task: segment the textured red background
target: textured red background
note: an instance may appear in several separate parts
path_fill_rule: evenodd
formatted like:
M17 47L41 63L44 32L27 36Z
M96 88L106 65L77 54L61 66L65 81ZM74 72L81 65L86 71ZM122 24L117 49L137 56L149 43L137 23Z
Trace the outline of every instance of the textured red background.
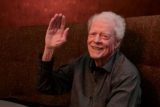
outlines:
M50 19L55 13L59 13L60 12L66 15L68 23L69 22L76 22L80 23L82 22L86 22L89 17L93 14L97 12L105 11L106 10L110 10L122 15L125 17L137 16L150 15L160 14L160 6L159 8L160 1L158 0L1 0L0 5L0 27L7 27L26 26L39 25L48 24L48 23Z

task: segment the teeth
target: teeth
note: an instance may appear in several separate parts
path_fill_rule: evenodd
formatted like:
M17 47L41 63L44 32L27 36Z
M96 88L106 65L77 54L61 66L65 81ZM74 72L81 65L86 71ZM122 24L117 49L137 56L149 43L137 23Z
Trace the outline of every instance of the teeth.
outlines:
M92 47L93 49L98 50L102 50L102 48L96 47Z

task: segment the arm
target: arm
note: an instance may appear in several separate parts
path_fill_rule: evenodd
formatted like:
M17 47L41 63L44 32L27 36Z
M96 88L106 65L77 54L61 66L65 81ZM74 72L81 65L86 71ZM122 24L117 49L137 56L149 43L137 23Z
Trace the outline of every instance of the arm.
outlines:
M61 14L55 14L55 15L51 20L49 24L49 26L46 33L45 42L45 46L41 61L40 68L38 86L38 90L42 92L44 92L50 94L60 94L67 91L71 88L71 80L70 78L72 74L69 72L73 71L69 68L71 68L71 64L70 66L64 66L57 70L54 70L54 72L52 72L53 60L52 60L53 58L55 49L59 47L66 42L66 39L69 28L66 28L65 30L65 16Z
M38 87L37 87L39 91L47 94L62 94L66 92L69 92L71 88L72 84L73 69L73 65L71 64L62 66L58 69L56 70L52 69L53 65L53 61L46 62L42 61L41 60L40 67L40 71L38 75L39 78L38 83Z

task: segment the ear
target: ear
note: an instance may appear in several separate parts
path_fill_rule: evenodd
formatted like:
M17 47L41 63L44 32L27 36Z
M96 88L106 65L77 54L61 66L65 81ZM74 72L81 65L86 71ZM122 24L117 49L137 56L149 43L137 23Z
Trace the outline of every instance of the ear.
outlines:
M121 43L121 40L116 40L115 45L115 49L119 48Z

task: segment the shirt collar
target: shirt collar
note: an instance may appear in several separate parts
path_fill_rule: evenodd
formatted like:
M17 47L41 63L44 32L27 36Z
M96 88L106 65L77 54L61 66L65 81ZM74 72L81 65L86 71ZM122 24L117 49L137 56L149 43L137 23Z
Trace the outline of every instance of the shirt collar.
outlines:
M97 70L100 71L98 70L103 71L107 72L105 71L110 72L111 72L113 67L113 65L115 61L117 54L119 50L118 48L114 53L109 59L106 64L102 67L96 67L95 61L92 59L90 60L90 64L89 64L91 71L92 71L96 70L95 71Z

